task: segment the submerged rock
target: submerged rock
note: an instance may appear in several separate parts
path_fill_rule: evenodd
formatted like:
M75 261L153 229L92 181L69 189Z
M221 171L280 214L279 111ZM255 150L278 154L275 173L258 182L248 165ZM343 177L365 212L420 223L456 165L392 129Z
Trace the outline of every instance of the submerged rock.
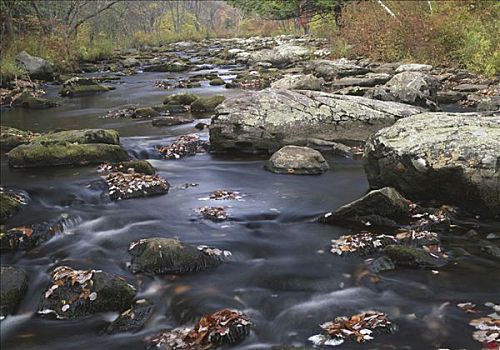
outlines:
M368 95L368 96L378 100L401 102L426 108L435 112L438 108L437 103L437 90L439 89L440 83L438 79L432 76L418 72L404 72L396 75L384 85L375 87Z
M249 318L245 315L237 311L227 309L223 309L209 315L205 315L200 318L192 328L178 328L164 331L148 339L148 343L153 347L164 350L205 350L214 349L220 346L235 344L241 342L249 334L251 323Z
M8 231L0 233L0 251L30 250L36 247L42 243L48 240L57 234L62 232L64 228L61 220L54 220L45 222L28 226L16 227L8 230Z
M361 198L345 205L332 212L324 214L321 221L331 224L346 222L351 222L363 224L369 223L375 225L394 226L398 226L397 221L401 219L407 219L410 214L411 202L406 199L393 188L389 187L385 187L378 190L373 190Z
M371 188L378 188L391 185L412 199L435 200L462 206L471 211L486 216L498 216L500 212L500 172L498 171L500 155L500 116L492 114L468 113L464 114L442 113L426 113L400 120L394 125L380 131L371 137L366 146L365 155L365 169Z
M14 148L19 145L29 143L34 137L40 135L30 132L32 131L26 131L6 126L0 126L0 149L2 152L6 152Z
M48 61L36 56L32 56L25 51L23 51L17 55L15 59L17 64L33 79L48 80L52 80L54 73L54 68L53 64Z
M25 273L19 268L8 266L0 266L0 320L6 317L6 316L15 312L17 307L24 296L27 290L28 279Z
M66 266L61 266L54 269L51 275L51 282L42 296L39 304L37 313L40 315L53 315L58 319L68 319L77 318L100 312L118 311L122 311L131 305L133 299L136 293L136 289L119 276L111 274L98 270L75 270Z
M123 312L112 322L108 326L105 331L109 334L112 334L124 332L136 332L142 329L153 313L154 305L145 299L141 299L136 301L132 307L128 309Z
M275 89L303 90L313 90L320 91L325 82L322 78L317 78L310 74L306 75L300 74L296 74L294 75L287 75L279 80L271 83L271 87Z
M160 237L144 239L131 243L128 253L132 255L131 268L134 273L141 272L160 274L183 274L193 272L201 271L221 264L226 257L230 255L230 252L204 246L195 246L182 243L178 240Z
M69 97L82 96L102 92L108 91L113 89L113 87L99 84L96 79L88 78L75 77L69 79L64 82L60 91L61 96L71 96Z
M217 96L205 97L200 97L193 102L191 104L191 111L194 113L213 112L217 106L221 104L225 99L225 97L220 95L215 95Z
M361 97L336 95L323 92L302 90L298 91L268 89L256 92L248 92L244 95L229 99L222 103L217 109L210 126L210 141L214 151L235 150L251 153L262 152L273 152L285 145L307 145L307 140L312 138L330 141L364 141L373 133L386 126L391 125L398 119L422 112L419 108L392 102L378 101Z
M320 174L328 170L329 166L327 162L321 154L321 153L308 147L289 146L285 146L273 154L270 159L266 162L265 167L269 171L282 174L309 175Z

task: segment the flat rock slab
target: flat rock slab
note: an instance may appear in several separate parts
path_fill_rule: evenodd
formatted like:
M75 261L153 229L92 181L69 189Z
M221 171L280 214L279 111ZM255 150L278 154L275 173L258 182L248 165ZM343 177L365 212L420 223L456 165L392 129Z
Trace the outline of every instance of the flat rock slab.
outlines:
M392 125L398 119L419 113L424 110L417 107L391 102L372 100L365 97L337 95L323 92L302 90L296 91L271 89L254 92L249 92L241 96L227 100L217 108L210 126L210 140L212 149L216 151L235 150L251 153L271 153L286 145L306 145L308 139L312 138L330 141L354 141L363 142L372 134L384 127Z
M273 154L269 160L265 165L265 168L270 171L281 174L312 175L321 174L329 169L329 165L320 152L309 147L289 146L285 146Z
M438 200L448 204L457 204L481 215L499 215L500 209L500 115L493 113L425 113L400 120L392 126L384 129L373 135L367 143L365 153L365 169L371 188L391 186L412 199Z

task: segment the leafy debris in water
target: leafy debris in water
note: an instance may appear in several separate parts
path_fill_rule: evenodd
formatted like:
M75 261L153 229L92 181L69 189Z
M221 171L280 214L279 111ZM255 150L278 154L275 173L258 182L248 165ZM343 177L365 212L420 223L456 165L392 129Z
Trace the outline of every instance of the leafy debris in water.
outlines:
M480 312L476 309L476 305L470 302L464 302L466 303L461 303L457 304L457 307L468 313L475 313Z
M168 350L204 350L213 349L225 344L232 344L240 342L249 334L251 322L247 316L237 311L227 309L223 309L212 314L202 316L193 328L178 328L165 331L146 340L153 347Z
M51 222L46 222L39 224L35 224L28 226L17 227L10 229L6 232L0 232L0 250L29 250L48 240L57 234L63 232L64 228L62 221L53 221Z
M209 199L216 200L238 200L242 198L242 197L239 192L226 190L219 190L212 192L209 197Z
M210 207L204 206L206 207L199 208L198 210L202 216L206 219L208 219L216 222L218 221L222 221L227 220L228 216L227 212L226 212L224 207Z
M113 172L103 177L108 186L109 195L112 200L117 200L148 196L167 193L170 186L166 180L157 175L147 175L139 173L131 173Z
M375 311L368 311L348 317L338 317L331 321L325 323L319 326L324 330L323 334L314 335L309 338L314 344L320 346L325 345L336 346L342 344L346 340L354 340L359 343L374 339L372 335L373 335L375 329L389 332L393 332L393 326L386 314Z
M357 252L361 255L366 255L382 249L388 245L397 244L397 240L391 236L382 234L378 235L368 232L363 232L353 235L345 235L335 240L332 240L331 252L334 254L342 255L346 253L350 253Z
M230 251L218 249L219 248L214 248L204 245L201 245L197 246L197 249L207 255L213 257L229 257L232 255Z
M106 115L101 118L111 118L115 119L124 118L132 118L135 114L136 108L134 107L130 107L126 108L116 109L108 111Z
M175 142L167 146L158 147L158 150L164 158L169 159L178 159L185 156L189 156L194 155L197 153L205 153L208 149L208 142L200 140L199 136L195 135L184 135L177 138Z
M441 242L439 242L438 234L434 232L427 231L405 230L401 230L396 234L396 238L400 241L405 244L414 246L421 247L425 245L437 245Z
M488 302L483 305L488 308L486 312L482 309L481 309L471 302L457 303L457 307L469 314L474 314L490 312L490 308L493 309L493 312L483 317L473 319L468 323L476 329L473 333L473 338L482 344L482 350L491 349L500 349L500 305Z
M170 81L166 80L157 80L154 82L154 86L159 88L166 89L173 89L174 87L174 86Z

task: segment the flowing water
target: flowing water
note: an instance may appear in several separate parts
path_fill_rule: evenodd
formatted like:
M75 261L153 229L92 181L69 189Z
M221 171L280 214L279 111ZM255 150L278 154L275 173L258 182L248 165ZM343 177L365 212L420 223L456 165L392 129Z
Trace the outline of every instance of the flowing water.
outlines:
M397 270L385 273L379 283L373 283L364 277L363 259L359 257L338 257L329 253L330 240L348 232L344 228L319 224L313 220L316 216L360 197L368 188L361 161L328 156L332 169L321 176L289 176L270 173L263 169L264 157L201 154L177 160L162 160L154 149L158 145L166 145L179 135L198 132L205 140L209 134L195 130L194 123L172 127L153 127L150 120L102 119L107 110L131 104L146 106L161 103L165 95L181 91L160 89L153 86L154 80L165 78L166 73L142 73L115 81L116 90L93 96L61 99L62 106L45 110L16 109L2 112L2 124L38 132L60 129L111 128L120 131L122 144L133 157L150 160L160 175L168 180L172 187L167 195L113 202L104 196L95 167L14 170L8 167L4 157L1 164L1 184L28 191L31 203L8 224L23 225L67 215L70 223L63 233L30 252L2 253L1 262L22 267L29 275L29 289L16 314L1 322L2 349L143 349L145 337L159 330L191 322L201 314L228 307L243 311L250 316L254 324L251 335L235 349L268 349L277 344L308 345L307 337L320 332L318 325L340 315L348 315L371 309L386 312L399 328L394 334L377 336L371 343L361 345L350 342L341 345L342 349L431 349L439 347L477 349L479 344L472 340L473 328L467 325L470 316L455 307L456 303L470 300L479 303L498 300L500 285L497 263L491 260L471 257L450 265L435 274L428 270ZM117 314L100 314L80 320L62 321L38 318L33 312L54 268L61 265L77 268L94 268L121 275L138 288L138 297L151 299L155 304L155 313L141 332L133 334L102 335L101 331ZM153 236L176 237L188 243L211 245L234 253L230 261L212 270L180 277L132 275L127 266L130 259L127 250L130 241ZM231 221L215 223L201 219L195 210L205 205L226 205ZM205 201L209 193L220 188L238 191L243 195L242 201ZM188 91L202 95L237 95L239 91L206 85ZM449 244L467 248L466 239L449 237ZM57 87L48 86L48 96L56 98ZM196 187L182 188L184 183L196 183ZM227 69L220 74L231 74Z

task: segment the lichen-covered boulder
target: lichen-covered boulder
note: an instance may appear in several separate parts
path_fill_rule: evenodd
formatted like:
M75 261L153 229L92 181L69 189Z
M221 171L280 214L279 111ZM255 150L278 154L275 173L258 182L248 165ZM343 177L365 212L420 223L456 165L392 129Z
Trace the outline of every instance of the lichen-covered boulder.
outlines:
M437 101L437 92L440 86L440 83L438 79L431 75L418 72L403 72L396 75L383 86L378 86L368 93L368 97L384 101L392 101L410 104L426 108L433 111L438 110Z
M462 114L444 113L424 113L411 117L402 119L392 126L381 130L370 138L365 148L365 169L371 188L380 188L386 186L392 186L411 199L436 200L449 204L455 204L482 215L500 215L500 174L499 170L500 158L500 115L492 113L466 113Z
M397 226L397 220L408 217L410 213L410 206L411 202L406 199L393 188L389 187L385 187L378 190L373 190L361 198L356 200L341 207L333 212L329 212L323 215L321 221L331 224L346 222L351 222L364 224L368 223L377 225L392 226Z
M41 58L34 56L32 56L25 51L23 51L16 56L16 62L32 79L49 80L53 80L54 70L53 64Z
M271 82L271 87L277 89L302 90L313 90L320 91L325 82L322 78L317 78L310 74L306 75L300 74L294 74L292 75L288 75L272 83Z
M0 266L0 320L4 318L8 315L14 313L17 307L27 291L27 287L28 279L25 273L19 268L8 266Z
M219 265L231 253L216 248L212 248L205 246L196 246L185 244L178 240L160 237L155 237L132 242L129 248L129 254L132 255L131 268L134 273L143 272L157 274L183 274L191 272L195 272Z
M113 89L113 87L106 85L100 85L96 79L88 78L75 77L69 79L64 82L60 91L61 96L69 96L71 97L88 95L96 93L108 91Z
M215 95L217 96L205 97L200 97L193 102L191 104L191 111L194 113L213 112L217 106L221 104L225 99L225 97L221 95Z
M271 153L286 145L306 145L309 138L340 142L347 141L365 142L368 136L382 128L391 125L398 119L419 113L422 109L415 107L392 102L379 101L356 96L336 95L319 91L266 89L258 92L248 92L243 95L224 101L216 110L210 126L210 140L212 148L216 151L237 150L242 152L255 153L262 152Z
M38 135L28 131L21 130L6 126L0 126L0 149L2 152L6 152L14 148L19 145L29 143L33 138L33 137Z
M54 316L58 319L71 319L85 316L100 312L118 311L122 311L129 308L136 293L136 289L119 276L107 273L100 270L75 270L66 266L61 266L54 269L51 275L51 282L42 296L40 300L37 313L40 315L50 316Z
M265 167L268 170L272 172L283 174L310 175L320 174L328 170L329 166L327 162L319 151L307 147L291 146L285 146L273 154L270 159L266 162Z

